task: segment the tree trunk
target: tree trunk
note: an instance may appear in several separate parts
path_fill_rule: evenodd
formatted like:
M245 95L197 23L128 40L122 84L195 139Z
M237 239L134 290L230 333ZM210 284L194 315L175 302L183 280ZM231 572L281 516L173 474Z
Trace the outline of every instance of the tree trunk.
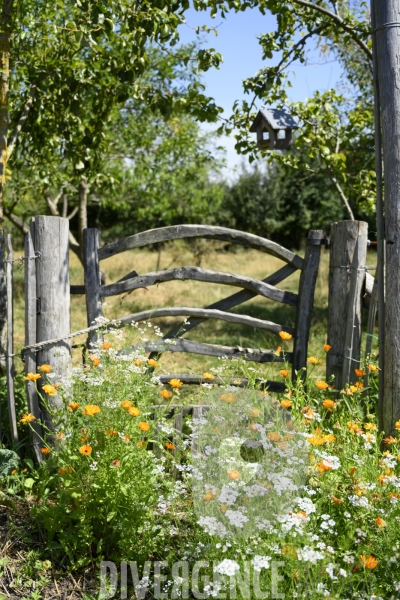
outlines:
M85 181L81 181L79 185L79 207L78 216L79 222L78 226L79 228L78 237L81 254L82 257L83 241L83 231L87 226L87 197L89 189L88 185Z
M387 0L383 2L374 2L372 7L374 11L376 51L382 122L383 156L385 184L386 269L385 344L381 350L385 352L382 408L381 423L383 430L387 436L397 436L395 424L400 418L400 92L400 0Z

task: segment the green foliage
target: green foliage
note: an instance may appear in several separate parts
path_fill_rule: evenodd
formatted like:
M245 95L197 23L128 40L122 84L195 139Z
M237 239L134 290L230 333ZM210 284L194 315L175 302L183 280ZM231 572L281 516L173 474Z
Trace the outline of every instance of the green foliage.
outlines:
M14 451L2 448L0 450L0 478L4 477L10 474L13 470L18 468L19 464L19 457Z

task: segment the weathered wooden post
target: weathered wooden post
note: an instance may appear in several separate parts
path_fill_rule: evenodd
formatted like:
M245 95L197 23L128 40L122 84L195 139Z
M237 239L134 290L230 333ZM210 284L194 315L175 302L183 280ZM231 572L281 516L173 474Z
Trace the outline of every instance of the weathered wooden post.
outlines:
M36 336L37 343L53 339L58 339L70 335L70 294L69 271L69 220L64 218L51 216L38 216L31 220L31 233L36 256L36 297L37 301ZM37 367L45 363L52 366L53 383L64 383L67 387L71 368L71 350L69 340L63 340L45 345L37 352ZM52 409L62 409L63 405L60 396L46 396ZM43 418L47 426L52 430L52 424L50 416L43 406ZM42 379L38 384L43 385Z
M360 361L362 294L362 290L365 277L368 226L366 222L356 221L341 221L331 225L331 247L329 273L328 319L328 344L332 347L327 355L327 380L334 374L334 383L337 390L342 389L345 384L355 380L354 369L359 367Z
M18 434L15 402L14 387L14 361L12 356L14 351L13 336L14 319L13 310L13 251L10 234L8 234L6 242L8 253L6 264L7 303L7 343L6 366L7 392L8 408L12 442L14 446L18 443Z
M98 229L92 228L86 228L83 232L83 255L84 277L87 312L88 326L95 325L95 319L102 316L102 306L100 294L101 274L99 264L98 251L100 239L100 233ZM95 331L91 331L88 336L88 340L89 344L94 343L99 339L99 334Z

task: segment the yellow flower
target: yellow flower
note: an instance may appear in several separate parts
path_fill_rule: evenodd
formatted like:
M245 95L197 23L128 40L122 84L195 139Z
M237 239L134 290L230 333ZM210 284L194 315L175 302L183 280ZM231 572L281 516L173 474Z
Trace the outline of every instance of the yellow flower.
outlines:
M204 373L203 374L204 379L213 380L215 379L215 377L212 373L206 372Z
M175 389L179 389L183 384L183 382L181 380L174 378L167 382Z
M323 348L325 352L330 352L328 351L332 348L331 347L329 344L325 344Z
M169 399L173 395L172 392L169 391L164 389L160 392L161 396L165 399Z
M316 381L315 384L318 389L323 390L328 388L329 387L328 383L327 383L323 381Z
M375 430L377 429L377 425L373 423L367 423L364 425L364 429L368 431ZM397 425L398 423L400 427L400 422L399 420L396 424ZM397 430L397 427L396 428Z
M166 442L165 445L166 448L170 450L175 450L176 448L176 447L173 443L169 442Z
M333 470L333 465L327 460L323 460L315 466L320 473L326 472L324 471L329 471Z
M133 402L128 400L125 400L121 402L121 407L125 409L128 409L132 407L133 406Z
M231 469L227 471L227 473L228 477L233 480L240 478L241 476L239 471L235 469Z
M317 434L315 434L307 438L307 440L311 445L316 446L323 445L325 442L325 436Z
M375 372L379 370L380 369L376 366L372 364L370 364L369 363L368 368L371 372Z
M278 347L274 353L277 356L279 356L282 350L282 348L283 347L279 346Z
M206 501L211 501L213 498L213 493L210 491L205 494L204 493L203 499Z
M47 364L44 364L37 368L40 368L38 369L45 373L49 373L52 369L52 367L51 366Z
M40 374L28 373L26 377L25 376L25 380L32 381L34 382L38 380L41 376Z
M157 367L159 363L156 360L152 359L148 359L147 362L149 366L153 367Z
M140 415L141 413L139 409L135 407L132 407L128 409L129 414L132 416L136 417Z
M332 412L332 410L336 408L336 404L333 400L327 399L325 399L322 404L324 408L325 408L329 411Z
M279 403L285 408L290 408L292 405L293 404L292 401L288 400L283 400Z
M291 373L287 370L285 369L281 369L283 370L280 370L280 374L284 377L288 377L290 374Z
M322 360L315 357L313 356L311 356L307 358L307 362L308 362L313 365L318 365L322 363Z
M82 414L94 417L93 416L101 411L98 405L86 405L86 406L84 409Z
M150 429L150 425L146 422L139 422L139 424L138 425L141 431L148 431Z
M135 365L137 366L141 366L143 363L144 362L139 359L135 359L134 362Z
M396 430L400 430L400 420L396 422L395 425Z
M79 448L79 452L84 455L90 455L92 452L92 447L89 445L84 445Z
M282 340L290 340L292 337L292 335L284 331L280 331L279 334Z
M106 435L108 435L112 437L116 437L118 434L119 433L115 430L111 429L106 431Z
M69 402L68 408L70 412L77 410L80 406L80 404L76 402L71 402L70 404Z
M360 558L365 568L369 569L373 569L378 565L379 561L374 556L370 555L361 555Z
M49 454L52 451L49 448L45 447L44 447L40 449L41 453L45 455Z
M250 412L250 416L253 417L257 417L259 416L261 412L260 409L253 407Z
M21 423L26 424L34 420L35 420L36 417L30 413L24 413L22 416L22 418L20 420Z
M104 342L101 346L102 349L107 350L111 348L113 346L110 343L106 342Z
M230 393L226 393L220 396L220 400L221 400L227 403L232 403L236 401L236 399L234 395Z
M45 393L50 396L56 396L57 394L57 390L55 386L48 384L47 384L42 387L42 388Z

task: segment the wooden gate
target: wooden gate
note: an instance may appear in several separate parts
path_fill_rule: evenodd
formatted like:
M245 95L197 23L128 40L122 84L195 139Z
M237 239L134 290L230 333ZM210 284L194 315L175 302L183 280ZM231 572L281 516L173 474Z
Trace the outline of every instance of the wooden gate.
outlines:
M192 280L238 287L242 290L204 308L176 307L151 309L120 318L121 326L151 318L175 316L189 317L189 320L170 330L162 339L145 344L145 350L151 357L167 350L173 352L187 352L225 358L241 357L246 360L257 362L282 362L283 358L272 350L224 346L199 342L181 337L207 319L219 319L235 323L249 325L278 335L281 330L293 334L293 353L285 353L285 360L292 364L292 374L307 366L307 351L316 280L318 270L323 232L319 230L311 230L308 235L306 252L304 259L291 251L267 239L240 231L226 228L201 225L179 225L149 230L111 243L99 248L100 235L97 229L89 228L84 230L83 242L84 272L84 290L79 286L71 286L71 293L85 292L89 327L94 324L95 319L102 316L102 299L108 297L173 280ZM99 262L127 250L178 239L205 238L225 241L261 251L283 260L287 264L263 280L226 272L207 270L192 265L140 275L135 271L129 273L117 282L109 285L101 285ZM296 321L295 328L248 316L227 312L257 295L296 307ZM281 289L276 286L297 270L301 270L298 295ZM185 383L204 383L204 377L182 374L170 374L159 377L163 383L175 376ZM264 381L263 386L274 392L284 392L283 382ZM97 340L97 332L89 332L89 343ZM174 339L174 344L166 346L165 340Z

